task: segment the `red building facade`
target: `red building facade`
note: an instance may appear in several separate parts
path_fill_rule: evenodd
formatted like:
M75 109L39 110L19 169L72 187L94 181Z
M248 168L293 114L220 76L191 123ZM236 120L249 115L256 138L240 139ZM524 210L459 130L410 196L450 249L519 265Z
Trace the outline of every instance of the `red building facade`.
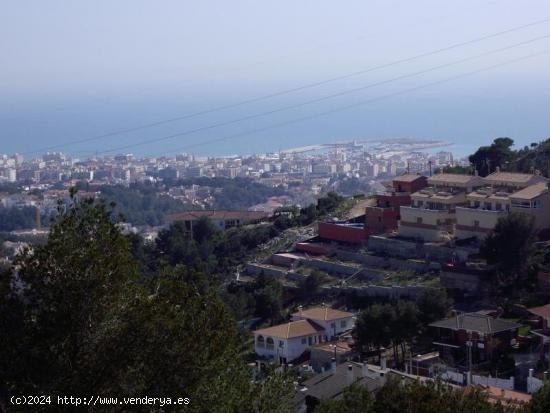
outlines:
M372 234L379 234L389 232L397 229L400 216L400 206L404 205L406 206L411 204L411 199L410 194L420 190L427 186L427 179L425 176L413 174L407 174L393 178L391 187L385 192L376 195L374 205L366 207L364 224L338 223L318 223L318 230L319 237L326 240L341 242L352 244L361 244Z
M368 229L370 234L379 234L395 230L396 231L400 217L400 206L407 206L411 204L411 193L419 191L427 186L427 177L420 175L407 174L394 178L392 182L392 187L389 191L376 195L376 204L366 208L366 215L365 224Z

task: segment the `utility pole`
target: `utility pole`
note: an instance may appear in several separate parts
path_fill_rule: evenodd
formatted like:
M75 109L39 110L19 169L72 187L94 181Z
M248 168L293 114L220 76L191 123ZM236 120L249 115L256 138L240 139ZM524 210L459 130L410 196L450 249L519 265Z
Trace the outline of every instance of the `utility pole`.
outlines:
M40 231L42 227L41 226L41 220L40 209L37 205L35 208L35 212L36 228L39 232Z

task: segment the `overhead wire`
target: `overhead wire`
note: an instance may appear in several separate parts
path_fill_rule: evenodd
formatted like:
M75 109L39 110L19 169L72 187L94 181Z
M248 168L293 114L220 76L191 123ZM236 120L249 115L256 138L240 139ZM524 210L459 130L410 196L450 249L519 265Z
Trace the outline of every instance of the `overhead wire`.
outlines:
M201 132L250 120L271 115L285 111L298 108L343 96L386 84L432 72L439 69L449 67L480 58L545 39L550 37L550 33L500 48L490 50L473 56L434 66L418 71L402 75L388 79L353 88L290 105L286 105L278 108L233 119L199 127L176 133L160 137L147 139L140 141L96 152L98 154L104 154L128 149L153 143L156 143Z
M86 143L128 133L134 132L200 116L216 112L266 100L296 92L301 91L358 76L364 74L427 57L486 40L545 23L550 21L550 17L535 21L479 37L465 41L456 43L448 46L375 66L314 82L256 97L199 111L192 113L144 124L137 126L128 128L120 129L106 133L86 138L69 141L62 143L38 148L31 151L22 152L23 155L42 152L78 144Z
M394 97L403 95L434 86L450 82L491 70L504 66L550 53L550 48L540 52L534 53L493 65L484 67L479 69L436 81L381 96L332 109L306 116L251 130L239 133L179 147L170 152L177 152L201 146L212 144L274 129L305 121L314 119L373 103Z

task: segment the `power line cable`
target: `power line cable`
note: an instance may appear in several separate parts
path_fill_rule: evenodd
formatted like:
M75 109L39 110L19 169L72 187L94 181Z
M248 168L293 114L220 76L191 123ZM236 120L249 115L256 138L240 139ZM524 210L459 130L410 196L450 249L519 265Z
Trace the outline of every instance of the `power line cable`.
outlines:
M420 59L493 38L507 34L550 21L550 17L529 23L486 35L473 39L453 44L449 46L379 65L338 76L288 89L233 103L199 111L189 114L170 118L133 127L118 130L95 136L40 148L32 151L22 152L23 155L42 152L77 144L84 143L141 130L196 117L211 113L242 106L248 104L270 99L292 93L350 78L378 70L405 63Z
M301 107L368 89L374 87L394 82L434 71L443 68L448 67L504 51L538 41L550 37L550 34L548 34L511 45L488 51L474 56L435 66L419 71L403 75L351 89L313 99L307 101L285 106L271 110L208 125L169 135L145 140L97 152L99 154L114 152L148 144L155 143L204 131L234 124L258 118Z
M264 127L255 129L202 142L188 145L174 149L172 152L177 152L188 149L220 142L233 139L297 123L321 117L346 110L351 109L390 98L406 94L430 87L453 81L498 68L507 65L539 56L550 53L550 48L540 52L531 54L503 62L499 64L484 67L476 70L440 80L428 83L422 85L397 92L380 96L367 100L344 106L291 120L282 122Z

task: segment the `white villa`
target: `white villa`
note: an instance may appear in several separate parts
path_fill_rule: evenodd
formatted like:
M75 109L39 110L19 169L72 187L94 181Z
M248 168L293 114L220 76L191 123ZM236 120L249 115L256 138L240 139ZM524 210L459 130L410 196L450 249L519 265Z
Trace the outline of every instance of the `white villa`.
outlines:
M254 331L255 351L258 356L277 361L281 363L287 363L299 357L313 345L331 340L341 333L350 330L354 324L354 314L325 307L315 307L307 310L302 310L292 315L292 320L287 323Z

